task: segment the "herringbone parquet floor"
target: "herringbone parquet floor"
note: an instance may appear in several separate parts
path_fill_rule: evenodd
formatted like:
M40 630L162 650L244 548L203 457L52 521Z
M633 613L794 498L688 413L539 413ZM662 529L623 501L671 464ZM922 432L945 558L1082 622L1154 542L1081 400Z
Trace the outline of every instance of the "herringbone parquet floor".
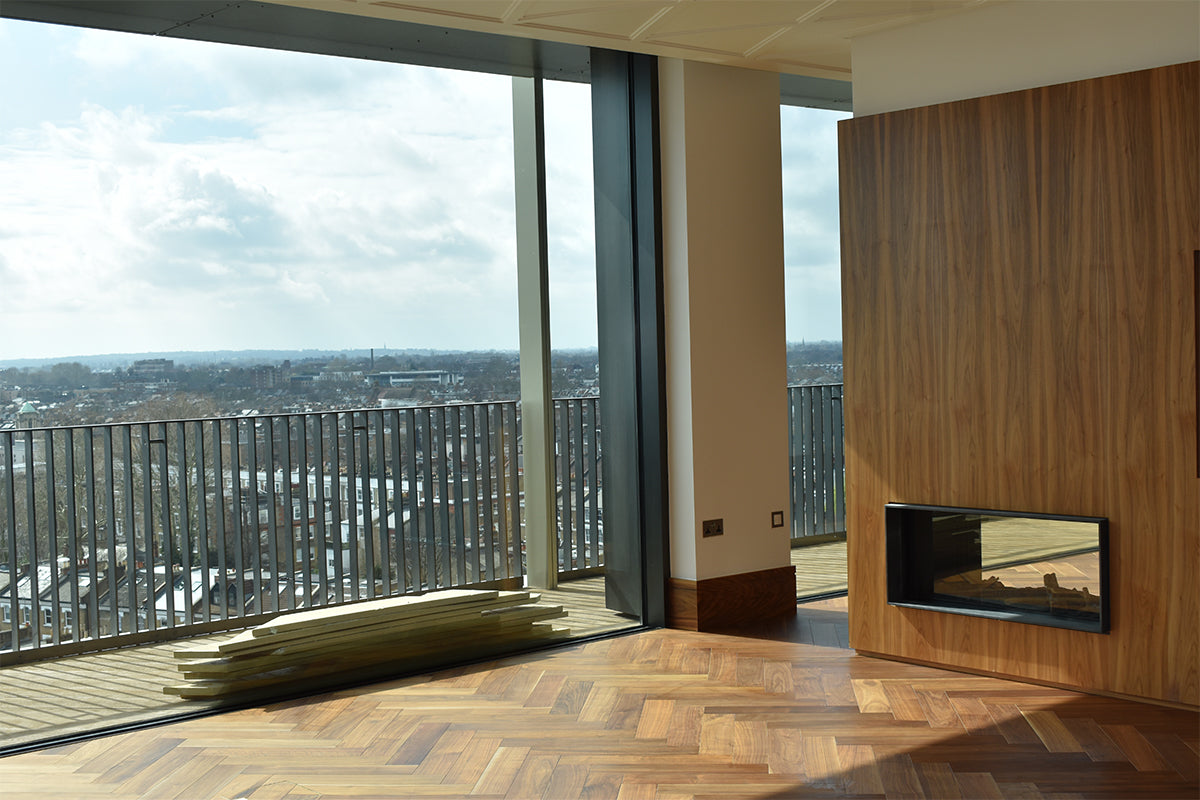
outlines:
M656 800L811 797L911 798L1195 798L1200 795L1200 727L1194 713L861 657L845 650L784 642L665 630L639 633L544 653L196 720L0 759L0 794L7 800L56 797L205 798L514 798Z

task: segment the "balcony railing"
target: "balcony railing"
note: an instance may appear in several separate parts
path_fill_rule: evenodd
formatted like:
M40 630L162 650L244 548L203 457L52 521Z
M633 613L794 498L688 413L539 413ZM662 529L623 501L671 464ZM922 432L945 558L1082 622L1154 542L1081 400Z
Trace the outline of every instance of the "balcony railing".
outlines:
M523 578L519 423L516 403L490 403L0 431L0 650L31 656L128 644L248 625L274 612L452 587L519 585ZM555 400L560 564L565 573L603 567L597 398Z
M515 402L486 403L0 431L0 663L247 626L278 612L449 587L519 585L524 578L519 418ZM599 398L573 398L554 401L559 571L564 578L604 568ZM841 385L789 387L794 539L840 532L845 528Z
M789 438L791 461L791 497L794 544L833 534L844 534L846 527L844 426L842 401L843 384L788 386Z

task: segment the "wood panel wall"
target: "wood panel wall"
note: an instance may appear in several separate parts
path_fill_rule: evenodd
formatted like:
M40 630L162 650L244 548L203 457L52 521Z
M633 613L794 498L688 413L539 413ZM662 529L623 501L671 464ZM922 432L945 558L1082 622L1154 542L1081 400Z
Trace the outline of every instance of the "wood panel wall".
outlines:
M1200 494L1193 253L1200 245L1200 62L849 120L840 124L851 645L862 651L1188 705L1200 705ZM890 501L1108 517L1110 521L1112 632L1102 635L887 606L883 506Z

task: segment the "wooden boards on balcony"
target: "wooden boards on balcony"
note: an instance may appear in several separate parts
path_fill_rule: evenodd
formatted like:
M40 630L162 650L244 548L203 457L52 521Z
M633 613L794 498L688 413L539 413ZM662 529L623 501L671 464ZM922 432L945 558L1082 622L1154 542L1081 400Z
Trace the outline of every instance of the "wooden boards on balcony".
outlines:
M191 699L229 697L276 688L304 690L340 680L420 670L461 660L509 651L537 642L565 638L570 631L548 622L567 615L561 606L539 605L539 596L522 591L468 590L444 590L420 596L406 596L285 614L223 642L175 651L183 682L164 688L164 692Z

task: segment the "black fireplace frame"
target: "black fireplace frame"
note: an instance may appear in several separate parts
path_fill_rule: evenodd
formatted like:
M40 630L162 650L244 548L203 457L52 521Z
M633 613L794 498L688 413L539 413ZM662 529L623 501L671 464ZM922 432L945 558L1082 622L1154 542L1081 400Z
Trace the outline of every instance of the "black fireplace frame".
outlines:
M1103 517L1046 514L1015 511L901 503L887 503L885 509L887 576L887 599L889 605L1104 634L1109 632L1110 620L1108 519ZM1100 594L1098 614L1024 610L1001 605L936 594L933 590L938 561L934 557L932 521L934 517L956 515L1002 517L1090 523L1097 525ZM978 526L975 526L975 551L970 543L941 554L943 569L952 569L965 560L969 568L973 559L978 560ZM971 533L970 527L948 533L951 537L962 534L964 543ZM953 567L945 567L946 559L952 560Z

